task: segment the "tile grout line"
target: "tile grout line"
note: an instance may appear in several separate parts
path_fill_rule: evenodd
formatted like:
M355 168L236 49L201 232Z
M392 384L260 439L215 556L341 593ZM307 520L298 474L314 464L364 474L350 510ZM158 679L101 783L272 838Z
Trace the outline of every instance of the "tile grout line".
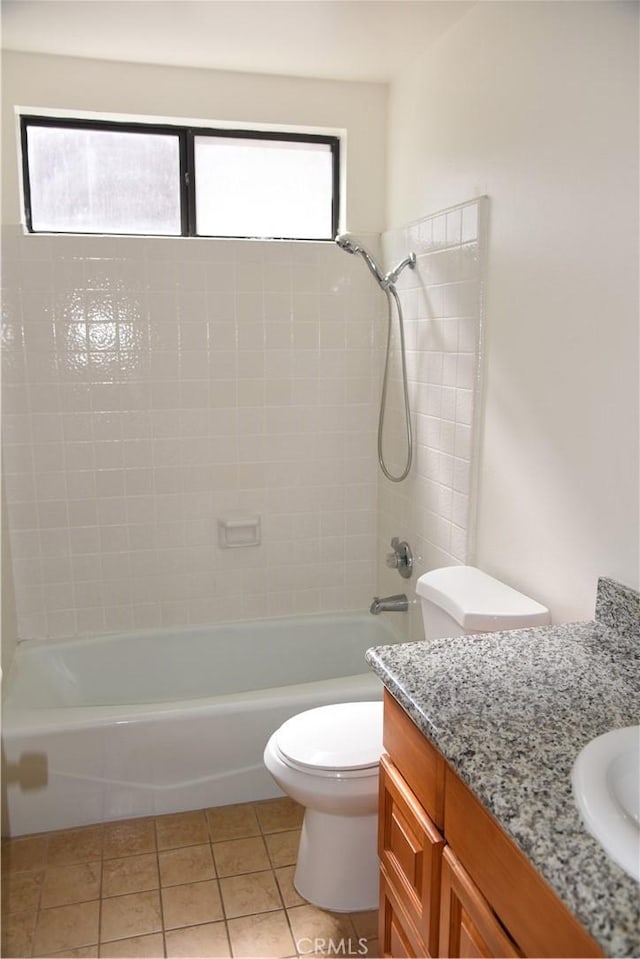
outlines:
M295 957L300 957L300 953L298 949L298 944L291 920L289 908L284 901L284 897L275 871L277 867L274 866L266 839L266 834L262 825L260 818L254 808L259 827L262 835L265 841L265 845L267 849L267 854L272 865L272 870L274 878L283 907L286 921L290 932L291 938L294 948ZM292 881L292 886L297 893L293 885L293 878ZM285 829L279 831L289 831Z
M265 832L256 811L256 816L263 838L271 866L271 870L273 877L283 909L286 923L290 933L295 952L295 956L299 955L297 944L288 909L284 901L284 897L276 872L276 868L273 864L266 839Z
M213 848L214 844L211 825L206 809L204 813L207 827L207 832L209 839L209 847L219 896L223 919L228 950L230 956L232 956L231 940L226 912L220 879L218 867L215 857Z
M164 957L167 957L168 953L164 915L164 906L162 892L162 878L160 866L160 852L157 831L157 818L154 816L154 832L155 848L156 864L158 872L158 888L161 928Z
M97 941L96 946L97 955L100 956L101 950L101 927L102 921L104 881L105 843L105 835L103 826L101 838L100 876L98 907Z
M37 905L33 921L33 925L31 939L31 944L29 952L31 957L33 957L35 948L36 938L36 934L42 907L42 899L47 873L49 866L48 858L49 848L49 837L46 838L45 853L41 881L37 899Z

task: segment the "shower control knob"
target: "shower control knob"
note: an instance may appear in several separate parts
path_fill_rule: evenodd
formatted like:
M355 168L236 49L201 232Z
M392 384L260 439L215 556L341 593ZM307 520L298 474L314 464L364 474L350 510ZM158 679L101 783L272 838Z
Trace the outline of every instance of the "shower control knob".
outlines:
M400 542L398 537L394 537L391 541L392 552L388 553L386 557L386 564L388 568L397 569L400 575L404 578L408 578L412 575L413 565L413 559L411 549L406 541Z

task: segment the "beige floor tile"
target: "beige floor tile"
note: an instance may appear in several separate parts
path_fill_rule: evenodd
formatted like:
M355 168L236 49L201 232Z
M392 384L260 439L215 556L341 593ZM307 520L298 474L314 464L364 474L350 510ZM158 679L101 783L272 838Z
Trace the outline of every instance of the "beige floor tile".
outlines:
M26 914L15 914L3 917L0 942L1 946L0 955L6 959L19 959L31 955L36 919L36 912L30 912Z
M348 914L331 913L309 904L289 908L287 912L298 951L307 955L325 951L332 955L343 955L358 951L358 937Z
M273 867L277 867L295 864L297 860L298 851L300 839L300 830L290 830L292 831L279 832L266 835L265 838L271 863Z
M99 954L102 959L141 959L159 959L164 956L164 940L162 932L149 935L129 938L101 944Z
M2 912L3 916L13 913L34 913L38 909L42 885L44 878L44 870L37 870L28 872L6 873L2 883Z
M372 911L350 913L350 917L352 921L357 935L364 938L369 939L377 938L378 934L378 910L370 910Z
M328 940L345 955L363 955L364 942L372 957L377 949L377 913L332 914L308 905L292 886L304 808L286 798L57 831L3 842L3 898L2 957L36 956L117 959L168 957L260 957L266 959L297 956L295 939L304 939L305 955L326 957L323 943L319 949L315 940Z
M231 957L231 954L225 922L215 922L179 929L166 931L166 952L168 959L192 959L211 959Z
M249 957L261 957L261 959L280 959L297 955L295 947L284 911L256 915L228 920L228 927L233 955L237 959L249 959Z
M2 873L41 869L46 864L48 841L47 837L38 836L9 840L2 843Z
M379 959L381 956L379 941L377 938L368 940L366 944L366 955L367 959ZM361 952L360 955L364 955Z
M156 824L157 846L159 850L189 845L197 845L206 843L210 840L206 818L204 810L199 811L174 814L156 818Z
M214 922L224 918L218 885L215 880L193 883L183 885L166 887L162 891L162 900L165 929L195 925L199 923Z
M155 822L153 818L141 818L139 819L125 820L106 824L104 828L104 848L103 855L104 859L117 858L154 852L156 847Z
M158 854L161 882L163 886L177 885L190 882L203 881L215 878L215 874L211 846L208 844L189 846L171 850L163 851Z
M105 899L102 902L100 941L104 942L112 940L141 936L162 930L162 922L159 892L155 890L142 892Z
M105 860L102 865L102 897L109 897L154 889L159 887L159 879L156 853L150 853L141 855Z
M251 804L238 804L236 805L210 808L206 812L212 842L216 842L259 835L260 830L255 811Z
M305 808L288 797L283 797L255 804L255 810L262 832L267 833L301 828Z
M32 953L36 956L47 956L60 951L73 949L84 946L98 944L99 901L93 901L62 906L41 911L38 916Z
M229 877L220 880L220 886L226 919L282 909L282 902L276 880L271 870L255 873Z
M293 884L293 879L295 872L295 865L291 865L277 868L274 871L280 890L283 901L286 908L303 904L306 902L298 893Z
M43 909L98 899L100 895L101 881L101 861L82 863L59 866L49 866L46 871L42 888L42 894L40 906Z
M258 836L244 839L233 840L213 844L213 852L217 873L219 877L248 873L270 868L270 863L263 838Z
M75 863L96 861L102 858L103 834L103 825L96 825L73 830L65 830L49 834L47 861L48 865L62 865Z

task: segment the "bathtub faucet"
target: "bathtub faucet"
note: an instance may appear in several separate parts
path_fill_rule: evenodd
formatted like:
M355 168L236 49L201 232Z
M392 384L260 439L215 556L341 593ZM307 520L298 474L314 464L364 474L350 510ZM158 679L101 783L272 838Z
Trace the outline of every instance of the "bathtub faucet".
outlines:
M370 608L370 613L376 615L384 611L397 612L406 612L408 609L408 599L405 593L382 598L376 597L374 598Z

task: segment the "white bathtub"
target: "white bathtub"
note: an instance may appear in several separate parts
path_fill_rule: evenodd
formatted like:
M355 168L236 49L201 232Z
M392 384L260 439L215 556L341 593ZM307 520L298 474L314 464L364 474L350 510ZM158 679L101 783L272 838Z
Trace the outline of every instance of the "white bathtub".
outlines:
M363 655L367 647L401 641L387 621L364 613L294 618L202 628L46 642L20 642L4 686L3 731L5 834L16 835L131 817L168 813L271 797L280 794L262 762L263 748L272 732L286 719L303 709L334 702L381 698L382 684L367 668Z

